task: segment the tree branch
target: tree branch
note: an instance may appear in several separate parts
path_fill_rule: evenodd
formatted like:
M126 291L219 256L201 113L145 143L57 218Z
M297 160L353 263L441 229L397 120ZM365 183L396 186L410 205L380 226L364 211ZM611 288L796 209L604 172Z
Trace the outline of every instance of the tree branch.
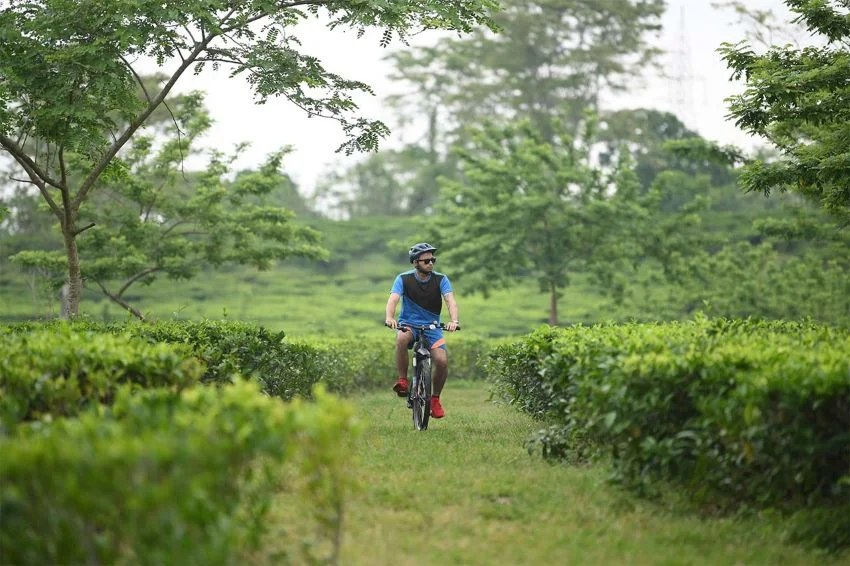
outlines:
M299 6L310 5L320 6L332 3L335 0L300 0L288 3L282 3L277 7L277 11L280 11ZM269 16L269 14L261 13L245 20L239 20L238 24L228 28L222 27L221 32L223 34L245 27L250 24ZM236 10L233 10L220 21L225 22Z
M208 57L206 58L200 58L196 59L196 62L216 62L228 64L239 65L244 65L244 61L233 60L215 57Z
M60 146L58 154L58 158L60 167L60 171L61 181L63 187L67 187L67 171L64 158L64 147Z
M120 289L116 296L120 298L123 294L131 285L150 274L163 270L163 267L152 267L154 268L149 268L142 271L128 279Z
M106 295L109 299L118 304L125 309L144 322L145 318L141 312L136 309L129 304L120 297L110 293L100 281L94 280L96 284L100 287L104 295Z
M30 178L29 182L35 185L39 190L43 197L47 202L53 213L61 220L63 217L62 209L51 196L46 187L43 180L38 176L37 172L30 168L27 162L18 160L16 155L12 154Z
M31 177L34 175L44 184L48 184L58 189L63 189L64 187L41 170L37 164L10 138L3 133L0 133L0 143L15 159L18 163L22 165Z
M104 170L121 149L131 138L144 122L165 99L181 76L207 48L210 42L219 35L231 32L237 29L244 28L254 22L270 16L266 13L261 13L246 19L241 19L235 24L230 27L222 27L216 32L210 34L202 33L202 42L196 43L190 54L186 57L157 96L149 104L147 108L138 115L121 135L110 147L82 183L78 193L71 204L76 210L84 200ZM279 5L280 10L303 5L324 5L329 3L333 0L299 0ZM222 23L237 10L233 8L221 21Z
M170 232L175 228L180 225L188 223L188 221L186 220L180 220L162 232L161 236L161 239L164 239L168 234Z
M97 224L93 223L90 223L90 224L84 227L79 229L74 232L74 236L76 236L89 229L95 226Z
M198 42L192 33L191 29L186 25L181 26L183 27L190 39L192 40L193 44L197 44Z
M119 56L124 63L134 76L136 79L145 96L145 97L149 104L151 103L151 99L149 94L141 78L136 72L130 63L126 60L124 56L119 54Z
M100 175L122 147L127 143L144 122L165 99L184 72L206 48L215 35L210 35L201 43L196 45L189 56L174 73L160 92L149 104L147 108L137 116L122 134L111 146L82 183L79 191L73 202L73 207L78 208L94 185Z

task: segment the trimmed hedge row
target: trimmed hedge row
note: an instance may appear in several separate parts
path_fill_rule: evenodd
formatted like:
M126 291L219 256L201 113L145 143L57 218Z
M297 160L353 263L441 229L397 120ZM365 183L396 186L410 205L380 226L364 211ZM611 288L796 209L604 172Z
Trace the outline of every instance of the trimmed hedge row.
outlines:
M134 383L140 387L167 386L184 387L196 382L221 386L246 378L258 381L266 394L288 400L298 397L310 398L314 385L321 383L331 392L344 395L390 386L395 379L394 340L390 331L383 337L285 339L284 333L237 321L174 321L151 324L108 325L89 321L34 323L24 323L0 328L0 346L7 355L0 363L0 424L8 427L17 422L36 419L44 415L71 416L92 401L109 404L117 386L123 383ZM492 341L478 337L455 334L450 337L450 378L455 379L476 379L482 377L476 363L487 351Z
M394 337L390 331L384 337L372 335L347 338L333 338L321 337L286 339L284 332L273 332L259 326L237 321L180 321L107 327L112 332L123 331L150 341L188 344L207 367L202 382L231 383L236 374L257 379L268 394L286 399L298 396L308 397L315 384L322 383L331 392L344 395L391 386L395 378ZM487 339L459 334L449 336L450 379L477 379L481 377L478 360L487 353L491 342Z
M35 420L46 415L61 417L73 416L91 403L110 403L120 385L126 385L136 389L155 387L172 387L179 389L195 384L204 372L203 365L192 356L188 348L163 344L152 344L122 336L117 336L89 331L73 330L67 325L56 325L49 329L39 329L24 333L4 333L0 335L0 426L8 428L21 421Z
M344 394L390 387L396 378L395 359L395 338L388 330L386 337L370 336L355 338L317 338L295 339L290 344L290 354L300 350L301 366L315 372L331 391ZM492 343L489 339L463 335L459 333L448 336L449 368L449 379L477 380L484 377L478 364L479 360L488 353Z
M611 456L616 479L649 493L659 479L686 486L695 497L734 507L742 504L791 510L840 504L831 520L840 519L844 534L831 544L850 546L850 515L847 504L850 497L850 334L809 323L701 320L689 323L657 325L638 324L561 329L541 328L516 344L498 347L486 362L501 397L551 424L535 438L547 456L561 458L586 458L591 452Z
M221 388L197 387L179 393L159 388L131 395L122 389L112 407L83 412L78 418L58 420L47 425L18 427L14 435L0 438L0 518L0 557L13 564L46 564L65 563L218 564L237 563L261 546L270 499L279 488L281 464L290 460L303 477L317 522L325 527L322 539L338 540L341 502L348 490L348 451L343 445L359 427L347 405L319 393L316 403L284 403L261 394L256 384L242 383Z

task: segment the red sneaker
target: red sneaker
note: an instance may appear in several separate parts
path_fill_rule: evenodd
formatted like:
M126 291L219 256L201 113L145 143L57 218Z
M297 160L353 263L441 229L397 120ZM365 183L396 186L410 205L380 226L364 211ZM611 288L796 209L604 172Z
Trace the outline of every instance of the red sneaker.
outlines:
M438 397L431 397L431 416L438 419L445 417L445 412L442 407L440 401Z
M407 378L399 378L395 385L394 384L393 389L399 397L403 397L407 396L409 386Z

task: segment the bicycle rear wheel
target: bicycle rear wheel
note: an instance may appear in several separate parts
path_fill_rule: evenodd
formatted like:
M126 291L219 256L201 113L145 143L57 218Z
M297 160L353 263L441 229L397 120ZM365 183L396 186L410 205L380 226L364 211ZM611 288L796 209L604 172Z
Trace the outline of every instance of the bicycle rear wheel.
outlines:
M413 385L413 389L411 393L413 420L414 425L417 430L426 430L430 417L430 405L432 390L431 367L431 360L427 358L417 363L416 370L415 381Z

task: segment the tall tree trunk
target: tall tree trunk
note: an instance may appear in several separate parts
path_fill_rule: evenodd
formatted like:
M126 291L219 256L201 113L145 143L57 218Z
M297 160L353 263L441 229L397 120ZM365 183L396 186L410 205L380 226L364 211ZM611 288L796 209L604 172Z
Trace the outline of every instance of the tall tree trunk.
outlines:
M557 289L554 282L550 282L550 303L549 324L555 326L558 322L557 294Z
M82 281L78 249L76 239L76 235L73 222L65 222L63 225L63 234L68 262L68 274L62 296L62 314L63 318L76 318L79 314L79 305L81 300L82 290Z

